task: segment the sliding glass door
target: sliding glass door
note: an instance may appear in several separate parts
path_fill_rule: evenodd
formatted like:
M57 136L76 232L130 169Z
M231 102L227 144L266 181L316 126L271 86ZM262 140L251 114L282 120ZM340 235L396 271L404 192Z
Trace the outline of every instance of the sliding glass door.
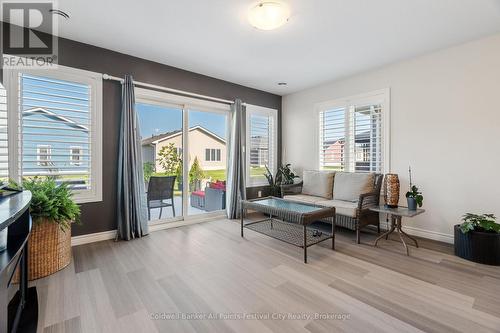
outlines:
M141 134L141 145L149 222L179 221L192 216L223 211L225 206L228 134L229 106L159 92L136 88L136 106Z
M189 110L188 117L189 128L187 138L188 138L189 182L188 194L189 200L188 215L196 215L225 209L226 180L227 162L227 149L228 145L227 138L227 113L221 112L193 110Z
M169 105L151 101L142 101L136 104L136 109L138 116L141 135L141 147L146 195L148 207L148 221L156 221L168 219L183 218L183 170L182 166L183 146L183 111L182 106Z

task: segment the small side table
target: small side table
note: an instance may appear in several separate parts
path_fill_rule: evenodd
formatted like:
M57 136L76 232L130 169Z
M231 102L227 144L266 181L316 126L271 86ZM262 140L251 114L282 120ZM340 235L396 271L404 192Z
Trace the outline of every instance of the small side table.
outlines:
M378 241L383 238L388 239L389 234L390 234L396 230L406 251L406 254L409 255L409 250L407 245L403 237L403 235L410 239L414 242L416 247L418 248L418 243L416 239L412 237L405 233L402 229L402 217L412 217L416 216L425 212L425 209L410 210L406 207L390 208L383 206L376 206L368 209L376 212L388 214L390 215L391 225L390 229L384 233L375 240L374 246L377 246Z

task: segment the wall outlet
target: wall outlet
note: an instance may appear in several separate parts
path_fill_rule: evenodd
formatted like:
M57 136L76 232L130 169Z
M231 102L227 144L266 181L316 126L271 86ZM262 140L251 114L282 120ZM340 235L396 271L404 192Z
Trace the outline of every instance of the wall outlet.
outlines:
M259 198L262 197L262 192L260 189L257 194Z

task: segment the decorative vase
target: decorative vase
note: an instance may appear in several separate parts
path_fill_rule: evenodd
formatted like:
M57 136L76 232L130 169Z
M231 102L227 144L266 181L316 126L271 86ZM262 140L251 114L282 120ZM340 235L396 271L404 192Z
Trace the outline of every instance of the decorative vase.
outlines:
M417 202L415 198L409 197L407 199L408 209L414 211L418 210L417 209Z
M397 174L388 173L390 174L386 174L384 182L384 193L385 205L390 208L396 208L398 207L400 191L400 184L399 179Z

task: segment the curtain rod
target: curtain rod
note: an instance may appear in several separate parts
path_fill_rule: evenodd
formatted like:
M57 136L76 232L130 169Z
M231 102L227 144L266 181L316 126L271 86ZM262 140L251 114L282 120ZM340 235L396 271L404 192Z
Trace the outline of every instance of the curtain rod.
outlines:
M134 85L153 89L172 93L198 98L216 102L227 104L234 104L234 101L223 99L213 97L194 93L165 87L157 85L142 82L138 81L134 81ZM124 79L106 74L103 74L102 77L104 80L108 80L117 81L123 84Z

